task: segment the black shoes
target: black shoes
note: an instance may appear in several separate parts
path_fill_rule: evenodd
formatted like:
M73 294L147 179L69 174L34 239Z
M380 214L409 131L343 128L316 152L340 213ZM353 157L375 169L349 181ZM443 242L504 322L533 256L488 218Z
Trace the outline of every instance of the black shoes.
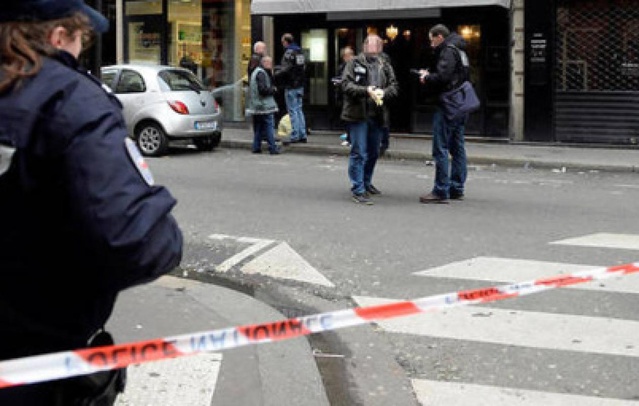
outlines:
M370 197L366 196L366 194L353 194L352 196L352 200L356 203L366 205L372 205L374 204Z
M366 191L372 195L380 195L381 193L381 191L371 184L366 187Z
M280 151L278 150L277 150L270 151L270 154L273 155L279 155L280 153Z
M449 202L450 201L446 198L435 194L431 192L430 194L424 195L419 198L420 203L429 204L448 204Z
M456 194L451 193L450 198L452 200L457 200L461 201L465 199L463 198L465 197L463 193L454 193Z

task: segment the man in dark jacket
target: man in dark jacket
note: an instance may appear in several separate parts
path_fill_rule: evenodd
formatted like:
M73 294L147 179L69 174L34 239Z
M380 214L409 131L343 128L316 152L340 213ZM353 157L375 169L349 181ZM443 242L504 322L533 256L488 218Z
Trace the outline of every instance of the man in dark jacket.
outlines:
M464 187L467 175L467 163L464 138L465 124L468 116L450 120L445 117L440 104L438 104L433 120L433 131L432 154L436 167L434 186L430 193L420 196L420 203L448 203L449 199L464 200ZM438 95L458 87L468 78L468 70L463 66L459 50L463 51L466 47L466 41L456 33L451 33L446 26L439 24L430 29L429 34L430 44L434 51L436 64L431 70L424 69L420 70L420 81L428 86L428 90ZM449 161L449 153L452 158L452 165Z
M303 109L304 85L306 80L305 67L305 56L300 46L295 43L292 34L286 33L280 38L285 51L281 60L281 64L276 70L275 77L278 85L284 88L285 101L288 113L290 117L292 129L290 140L291 143L307 143L307 137L306 124Z
M343 73L347 64L355 55L354 49L350 46L345 46L340 50L340 54L342 61L337 69L336 76L332 80L335 89L335 107L337 119L341 120L340 116L343 105L343 93L341 87ZM343 145L350 146L350 139L348 135L348 126L345 126L345 133L340 136L343 138Z
M368 35L365 40L363 46L363 52L354 58L346 65L342 78L342 88L344 95L344 102L341 118L348 124L351 144L348 173L351 184L352 200L357 203L369 205L373 204L370 195L382 193L372 183L373 172L379 155L380 145L383 129L389 122L389 112L385 101L398 96L398 84L392 66L384 58L380 57L384 44L378 35Z

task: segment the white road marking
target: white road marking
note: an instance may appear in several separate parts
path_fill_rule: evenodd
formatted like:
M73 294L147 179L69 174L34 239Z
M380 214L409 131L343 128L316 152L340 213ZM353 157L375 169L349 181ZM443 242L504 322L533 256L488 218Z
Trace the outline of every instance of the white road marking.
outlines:
M549 244L566 245L592 247L611 248L618 249L639 250L639 235L633 234L594 233L589 235L552 242Z
M222 354L216 353L204 353L191 356L129 366L127 370L127 384L124 393L119 396L115 404L117 406L153 406L157 405L168 406L210 406L216 385L222 360Z
M315 284L332 287L336 286L331 281L326 278L312 266L286 243L282 242L273 248L257 257L246 264L241 268L241 271L248 274L253 274L257 273L276 278L295 280Z
M419 335L536 348L639 357L639 345L635 342L639 334L639 322L627 320L512 310L478 306L467 306L436 312L426 313L375 322L388 332ZM353 298L361 307L394 302L396 300L358 296Z
M453 405L471 403L495 406L563 406L568 405L591 406L608 406L639 405L636 401L546 392L464 383L413 379L412 384L419 402L423 406L430 406Z
M226 272L251 256L275 243L273 240L248 238L244 237L235 237L218 234L213 234L208 237L214 239L233 239L239 242L248 243L252 244L244 250L228 259L216 267L216 270L220 272Z
M416 272L413 274L422 276L488 281L494 283L500 282L507 283L520 282L558 275L590 270L598 268L594 266L564 263L491 257L477 257L472 259L450 263L445 265ZM610 279L603 281L598 281L567 287L571 289L632 293L639 294L639 276L630 276L625 278Z
M249 274L259 274L275 278L294 280L331 287L336 286L312 266L285 242L278 242L274 240L252 238L248 237L238 237L222 234L211 234L208 238L219 240L233 240L238 242L252 244L246 248L217 266L216 270L220 272L226 272L253 256L256 256L241 267L240 271Z

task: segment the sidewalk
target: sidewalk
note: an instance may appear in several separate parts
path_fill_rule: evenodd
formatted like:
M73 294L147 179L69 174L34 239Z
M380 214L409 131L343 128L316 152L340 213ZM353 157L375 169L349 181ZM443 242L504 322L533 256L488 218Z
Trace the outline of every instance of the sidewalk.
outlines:
M576 146L548 145L495 141L488 142L482 139L467 137L466 144L467 155L469 164L482 165L493 165L515 167L546 168L564 170L589 170L635 172L639 171L639 148L628 147L580 145ZM391 134L389 147L384 159L431 161L431 138L423 135L413 135ZM350 148L340 145L339 132L313 132L308 138L308 144L292 144L282 147L285 154L291 152L348 155ZM221 146L229 148L251 149L252 133L249 128L225 128L222 137Z
M289 405L328 406L329 404L312 350L306 336L275 343L251 345L215 353L206 353L130 366L128 370L127 387L124 394L119 397L116 406L148 405L177 406L181 405L202 406L262 405L266 406ZM165 276L152 283L139 286L122 292L107 328L113 333L119 343L139 341L281 320L286 318L279 311L247 294L226 287L169 276Z

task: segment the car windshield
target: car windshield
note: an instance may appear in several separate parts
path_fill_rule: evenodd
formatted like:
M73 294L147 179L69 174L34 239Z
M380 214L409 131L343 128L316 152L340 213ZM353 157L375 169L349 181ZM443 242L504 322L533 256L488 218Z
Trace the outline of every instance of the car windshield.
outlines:
M188 71L178 70L164 70L158 73L160 86L163 91L176 91L193 90L199 92L205 90L203 85L194 74Z

